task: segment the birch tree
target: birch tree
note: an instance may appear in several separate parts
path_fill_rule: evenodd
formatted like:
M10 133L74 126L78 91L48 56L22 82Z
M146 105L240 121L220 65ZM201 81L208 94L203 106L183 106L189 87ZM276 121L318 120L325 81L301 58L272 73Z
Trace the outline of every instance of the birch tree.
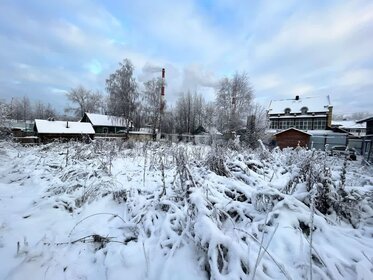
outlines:
M217 123L218 129L225 131L229 130L234 131L240 128L244 125L246 117L252 101L253 95L253 90L250 84L249 79L246 73L237 73L230 79L226 77L221 80L217 91L216 100L216 108L218 116Z
M137 88L137 84L135 79L133 75L134 69L133 65L128 59L124 59L123 63L119 63L119 69L112 73L106 81L106 89L109 94L108 109L110 114L116 116L124 117L131 121L134 118L135 112L138 105L138 98L139 96Z
M155 133L156 129L159 125L160 117L160 102L161 102L160 98L162 83L162 78L154 78L154 79L144 82L143 100L144 112L146 114L146 118L147 122L151 125L153 133Z

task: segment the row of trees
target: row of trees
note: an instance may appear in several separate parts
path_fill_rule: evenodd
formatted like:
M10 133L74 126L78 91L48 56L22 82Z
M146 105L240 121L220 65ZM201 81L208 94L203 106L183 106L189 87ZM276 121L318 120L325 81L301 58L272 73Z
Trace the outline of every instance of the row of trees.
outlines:
M248 76L244 73L236 73L232 78L224 77L216 87L216 96L215 101L207 102L199 92L186 92L181 94L174 105L169 107L161 103L160 95L163 82L161 78L154 78L139 84L134 77L134 67L129 60L125 59L116 71L110 75L106 81L106 90L108 95L79 86L70 90L66 95L70 103L65 109L66 114L73 115L76 120L81 119L85 112L100 113L123 117L133 121L135 127L150 127L155 131L159 126L164 133L194 133L205 130L212 132L217 131L223 132L230 131L237 131L244 128L252 129L263 128L266 117L264 110L257 105L253 104L253 90L250 84ZM33 103L26 97L21 98L13 98L9 105L9 117L18 120L28 120L37 118L46 119L50 117L56 117L56 112L50 104L46 105L39 101Z
M207 130L216 129L222 132L227 131L234 131L246 127L248 114L256 114L255 122L259 124L265 120L265 114L259 114L259 107L253 104L253 90L250 84L248 76L244 73L237 73L231 78L226 77L221 80L216 89L216 100L212 102L206 102L201 94L188 92L181 94L173 107L168 107L164 104L161 126L162 132L193 133L201 126ZM160 117L160 94L163 81L158 77L142 83L141 89L134 76L134 67L129 60L125 59L118 68L106 81L106 89L108 93L106 97L102 95L80 87L73 89L66 95L73 106L66 108L66 112L73 112L78 119L87 111L100 113L104 112L116 116L121 116L134 121L135 127L151 126L154 131L159 125Z
M23 121L35 119L46 119L50 117L56 117L57 115L55 108L50 104L46 104L41 101L31 102L27 96L20 98L12 98L10 102L8 103L4 101L0 102L2 109L2 118L6 119L10 119L19 121Z

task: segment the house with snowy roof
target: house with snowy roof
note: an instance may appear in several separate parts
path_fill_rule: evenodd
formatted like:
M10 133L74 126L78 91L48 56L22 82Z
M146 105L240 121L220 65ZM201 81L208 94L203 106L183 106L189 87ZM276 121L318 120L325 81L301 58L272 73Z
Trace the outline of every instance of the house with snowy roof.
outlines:
M82 140L88 137L93 140L95 132L91 124L89 123L85 123L69 121L56 121L52 118L47 119L49 120L35 119L34 131L39 138L43 143L52 141L56 139L70 140L73 139L78 140Z
M270 123L270 129L279 130L283 130L291 128L295 128L299 130L325 130L331 127L332 115L332 107L329 96L319 97L305 97L301 98L296 95L294 99L271 100L268 110L268 115Z
M132 121L129 121L129 120L122 117L98 114L89 113L85 113L82 119L81 120L82 123L90 123L93 127L96 133L100 134L117 133L124 133L128 131L126 130L132 130L133 126Z
M351 135L358 136L365 136L366 132L366 129L365 122L356 123L358 122L351 120L340 120L338 121L332 121L332 128L335 127L342 129L345 131L349 132Z
M305 146L323 150L328 146L343 145L347 145L348 141L348 132L341 129L331 127L332 121L332 107L329 96L317 97L307 97L301 98L297 96L293 99L272 100L268 109L268 116L270 123L270 128L269 132L273 135L273 139L280 148L287 147Z

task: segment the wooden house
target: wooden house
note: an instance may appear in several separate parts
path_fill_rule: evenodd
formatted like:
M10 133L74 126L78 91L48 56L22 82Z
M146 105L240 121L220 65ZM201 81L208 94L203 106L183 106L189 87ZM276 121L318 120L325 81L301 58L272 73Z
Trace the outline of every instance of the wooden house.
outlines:
M127 119L121 117L106 115L97 114L89 113L85 113L81 121L81 122L86 123L90 123L93 127L94 131L99 134L110 134L125 133L129 130L132 130L132 126L133 128L132 122Z
M35 119L34 131L37 135L42 143L50 142L56 139L69 140L83 140L86 138L94 139L95 131L90 123L86 123L66 121L56 121L52 119L47 120Z
M294 148L299 147L297 146L303 147L307 147L310 141L311 134L308 133L294 128L290 128L283 131L279 132L274 135L276 140L277 146L279 146L281 149L289 147Z

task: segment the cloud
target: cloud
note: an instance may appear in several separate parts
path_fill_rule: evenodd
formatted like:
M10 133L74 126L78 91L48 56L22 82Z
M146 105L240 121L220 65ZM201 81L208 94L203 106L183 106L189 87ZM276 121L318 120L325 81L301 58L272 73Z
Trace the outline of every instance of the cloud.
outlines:
M33 1L21 2L4 0L0 14L0 60L0 95L6 97L26 94L37 99L42 96L48 101L64 106L64 91L81 84L89 88L104 91L106 78L118 68L118 62L127 57L134 63L136 78L140 83L161 74L156 71L165 66L167 83L166 93L169 103L174 102L179 94L188 90L202 92L206 99L212 100L217 82L224 75L231 75L236 71L246 71L250 76L258 100L266 106L270 99L293 97L295 93L311 95L330 94L336 103L335 111L358 111L373 106L373 102L366 98L372 90L373 48L373 3L364 0L331 2L286 0L282 1L206 1L115 1L105 2L64 0L43 2ZM347 102L353 96L357 103L352 108ZM62 90L49 97L53 88Z

